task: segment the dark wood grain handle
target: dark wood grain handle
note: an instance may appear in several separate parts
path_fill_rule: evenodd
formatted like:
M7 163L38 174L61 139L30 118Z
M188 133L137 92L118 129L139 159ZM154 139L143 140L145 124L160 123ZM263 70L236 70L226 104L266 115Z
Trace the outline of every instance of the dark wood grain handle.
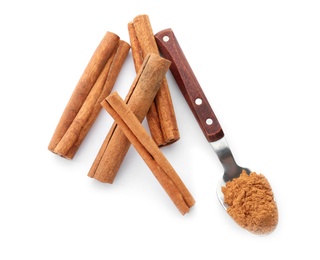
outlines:
M183 95L208 141L211 142L221 139L224 135L223 131L204 93L185 56L172 30L170 29L165 29L154 35L159 49L163 57L171 61L170 69Z

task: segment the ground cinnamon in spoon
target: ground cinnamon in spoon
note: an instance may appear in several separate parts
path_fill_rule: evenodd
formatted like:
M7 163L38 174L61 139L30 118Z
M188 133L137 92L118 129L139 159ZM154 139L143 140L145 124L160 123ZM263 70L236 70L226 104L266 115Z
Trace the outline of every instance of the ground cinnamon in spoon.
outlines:
M242 227L255 234L267 234L274 230L278 222L278 210L271 187L267 179L262 174L258 174L254 172L247 174L244 170L240 176L226 183L226 186L222 187L222 192L224 195L224 202L228 205L227 210L228 214Z

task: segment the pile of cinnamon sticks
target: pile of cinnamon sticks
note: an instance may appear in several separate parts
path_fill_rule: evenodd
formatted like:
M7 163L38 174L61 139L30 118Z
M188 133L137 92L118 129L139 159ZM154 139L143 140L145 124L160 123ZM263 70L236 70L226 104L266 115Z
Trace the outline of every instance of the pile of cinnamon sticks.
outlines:
M129 148L131 143L143 159L177 208L183 215L188 212L195 202L189 191L160 149L163 146L171 144L179 140L180 136L167 80L165 76L170 66L171 62L161 57L154 36L148 15L139 15L128 23L128 29L130 44L120 39L118 35L108 31L99 44L78 82L60 119L47 149L62 157L69 159L73 158L97 117L102 107L111 115L114 121L87 175L101 182L112 184ZM125 60L131 48L136 75L124 101L115 91L111 93ZM144 118L147 119L150 135L141 123Z

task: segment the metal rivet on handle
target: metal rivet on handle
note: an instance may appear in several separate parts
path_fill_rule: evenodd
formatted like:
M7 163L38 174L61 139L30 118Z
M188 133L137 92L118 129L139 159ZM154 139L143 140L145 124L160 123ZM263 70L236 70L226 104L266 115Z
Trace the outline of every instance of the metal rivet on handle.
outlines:
M207 126L208 125L212 125L213 124L213 120L210 118L209 117L206 121Z
M201 105L202 103L202 99L201 98L197 98L195 101L196 106L197 105Z
M170 36L163 36L163 40L164 42L168 42L170 38L168 37Z

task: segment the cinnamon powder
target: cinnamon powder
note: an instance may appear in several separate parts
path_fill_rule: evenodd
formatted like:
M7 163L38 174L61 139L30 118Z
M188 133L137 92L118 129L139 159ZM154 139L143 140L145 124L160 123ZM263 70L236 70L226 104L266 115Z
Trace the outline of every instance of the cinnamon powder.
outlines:
M227 210L228 214L242 227L255 234L266 234L272 232L278 224L278 211L273 192L267 179L262 174L258 174L254 172L248 174L244 170L240 176L226 183L226 186L222 187L222 192L224 195L224 202L228 205Z

